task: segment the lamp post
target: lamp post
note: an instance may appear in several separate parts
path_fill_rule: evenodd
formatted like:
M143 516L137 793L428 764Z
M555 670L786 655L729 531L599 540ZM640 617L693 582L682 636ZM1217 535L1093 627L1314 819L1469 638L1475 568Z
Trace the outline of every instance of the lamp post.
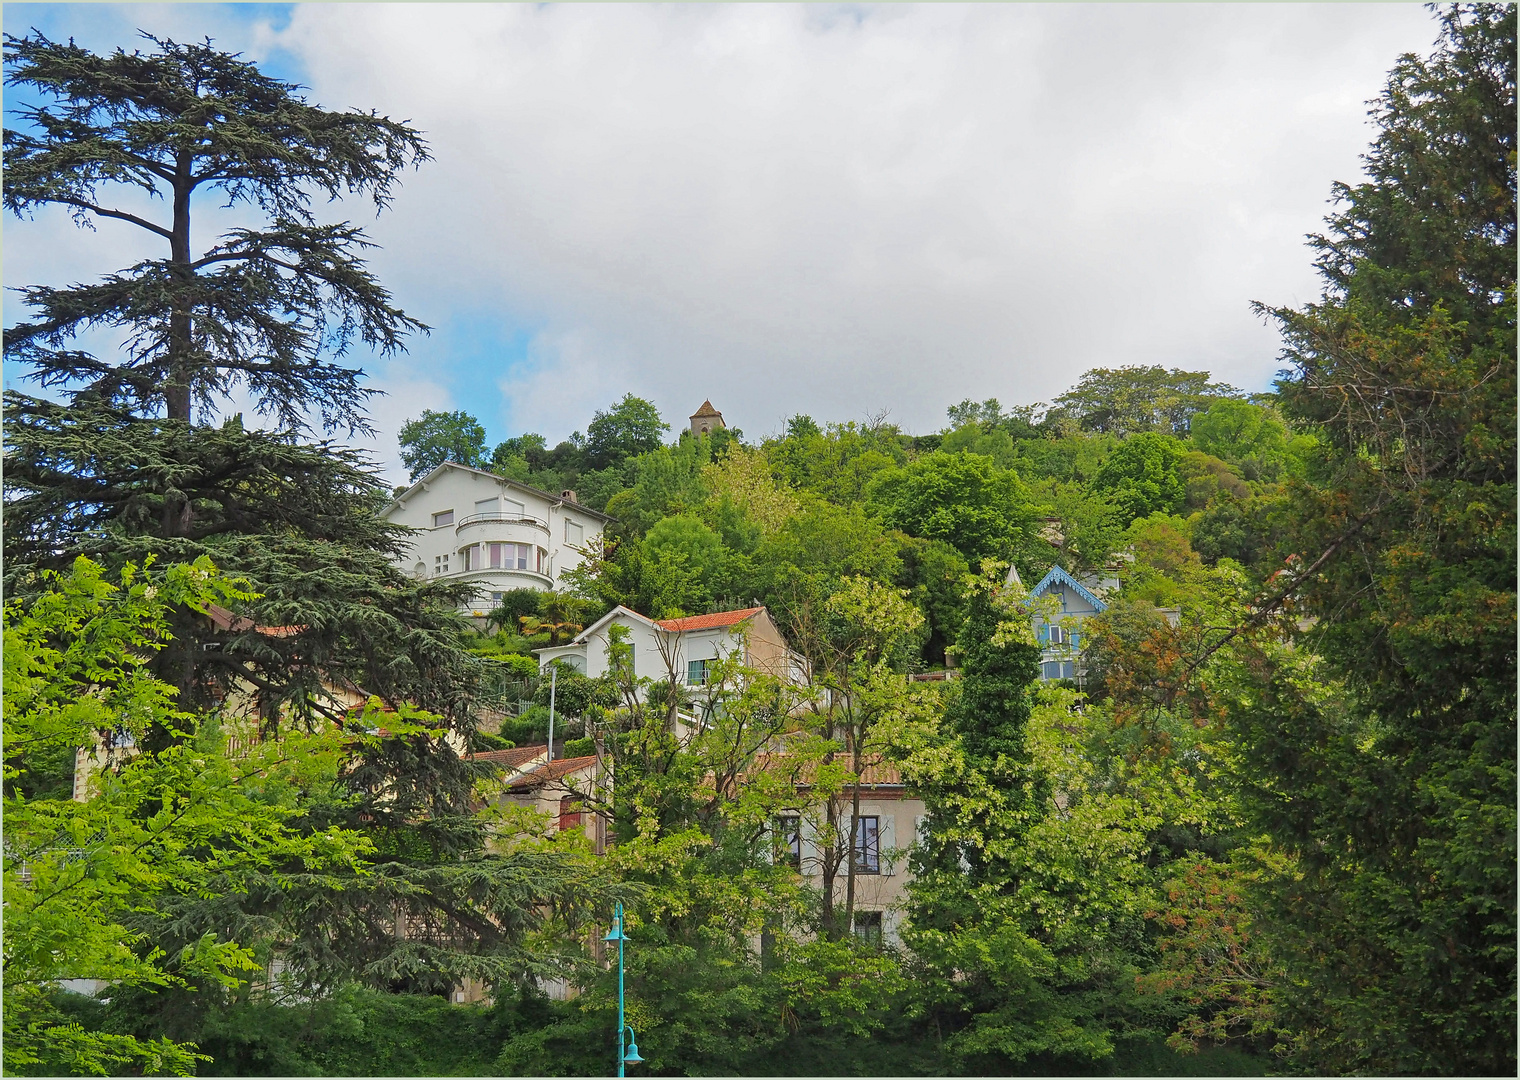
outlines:
M617 1075L624 1078L626 1064L637 1064L643 1060L639 1053L632 1027L626 1023L624 995L624 964L623 947L626 937L623 931L623 905L618 901L611 931L604 937L604 941L616 941L618 948L618 1020L619 1030Z

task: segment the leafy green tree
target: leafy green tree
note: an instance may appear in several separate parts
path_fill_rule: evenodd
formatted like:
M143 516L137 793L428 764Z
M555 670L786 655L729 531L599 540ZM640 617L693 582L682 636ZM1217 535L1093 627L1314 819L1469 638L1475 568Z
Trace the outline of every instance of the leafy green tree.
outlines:
M1193 418L1190 428L1190 439L1199 450L1226 460L1269 459L1281 456L1286 448L1288 434L1280 419L1269 408L1249 402L1233 399L1219 399Z
M609 499L606 512L618 519L632 535L641 535L666 515L696 512L708 498L708 490L703 480L703 468L712 462L712 441L709 436L683 437L674 446L658 447L636 461L637 478L630 486Z
M1084 374L1075 387L1056 398L1046 422L1066 416L1077 421L1081 429L1123 436L1141 432L1159 432L1185 437L1193 416L1209 408L1217 399L1238 396L1239 391L1227 384L1212 382L1207 372L1189 372L1157 366L1143 367L1134 366L1115 369L1093 369Z
M659 583L647 613L659 618L701 613L704 607L720 594L725 582L728 554L718 534L695 517L679 515L661 519L644 538L643 547L651 573Z
M984 585L971 594L959 644L963 675L959 695L946 712L943 728L902 729L896 738L905 778L925 797L929 826L915 848L904 939L918 961L919 1004L946 1033L946 1053L961 1068L993 1068L1047 1054L1101 1059L1111 1050L1106 1030L1083 1013L1080 995L1066 996L1083 981L1061 958L1056 943L1042 936L1020 884L1027 869L1022 842L1044 814L1048 781L1033 764L1026 733L1039 654L1027 614L1013 592L996 593Z
M60 1011L50 995L64 979L104 979L118 989L238 985L261 966L253 949L260 941L207 931L186 936L177 950L162 948L175 897L240 890L274 872L311 876L336 868L355 868L371 846L362 835L337 825L302 830L299 789L335 780L342 746L337 737L292 735L234 758L214 728L198 730L197 718L175 707L175 690L152 675L145 655L165 647L169 608L179 603L200 607L240 595L204 561L145 576L128 567L114 585L96 565L80 558L69 574L50 576L47 591L29 606L12 601L5 610L5 1052L8 1071L110 1072L132 1069L190 1075L199 1056L195 1047L157 1032L140 1035L87 1030ZM31 765L53 745L117 760L103 762L85 799L25 797ZM174 730L190 738L156 754L132 752L155 729Z
M1041 437L1042 433L1034 420L1034 415L1039 406L1016 406L1005 412L997 398L990 398L980 403L976 403L968 399L948 408L947 413L951 430L958 430L973 425L987 433L998 428L1015 440Z
M590 469L600 469L621 463L624 459L654 450L662 445L664 433L670 429L651 402L628 393L606 411L597 411L586 429L585 451Z
M765 441L764 448L777 478L793 490L813 492L839 504L859 502L872 475L883 469L904 463L907 456L899 440L897 428L883 423L863 424L852 422L828 425L827 430L820 431L810 417L793 417L785 437Z
M447 461L475 468L485 465L485 430L476 419L463 411L445 413L425 409L421 416L402 424L398 438L402 459L413 481Z
M1107 458L1092 480L1093 488L1108 496L1127 522L1156 512L1173 513L1182 508L1186 492L1180 474L1183 451L1177 439L1154 432L1143 432L1127 439Z
M869 504L885 523L911 535L941 540L954 546L968 561L979 562L982 558L1008 558L1021 551L1031 532L1035 509L1028 491L1013 471L1002 469L984 456L962 452L953 454L940 451L927 455L901 468L885 470L873 480L868 493Z
M1435 52L1401 57L1371 111L1379 133L1365 157L1366 182L1339 186L1327 236L1314 238L1326 291L1316 305L1271 311L1284 332L1290 369L1278 386L1289 421L1314 428L1322 446L1305 483L1291 490L1287 541L1300 558L1286 566L1277 594L1294 597L1293 615L1319 620L1303 637L1321 659L1285 654L1259 666L1265 676L1236 709L1258 823L1296 859L1291 872L1268 878L1265 931L1288 976L1280 1001L1286 1025L1298 1032L1294 1062L1309 1071L1507 1074L1515 1071L1515 528L1515 9L1482 4L1444 8Z

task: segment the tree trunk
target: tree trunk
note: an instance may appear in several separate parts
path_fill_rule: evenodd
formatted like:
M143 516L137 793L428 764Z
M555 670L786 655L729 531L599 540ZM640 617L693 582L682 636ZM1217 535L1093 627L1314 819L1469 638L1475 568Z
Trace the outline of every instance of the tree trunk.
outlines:
M849 733L851 756L851 768L856 778L852 788L850 826L848 836L848 856L844 926L846 933L852 931L857 867L857 855L855 844L860 826L860 784L861 766L860 741L852 727Z
M190 238L190 203L194 182L191 172L193 158L188 152L181 151L176 160L176 174L173 186L173 216L170 261L176 291L181 293L173 302L168 343L170 376L164 388L166 415L171 420L190 421L193 341L191 308L183 299L193 278Z

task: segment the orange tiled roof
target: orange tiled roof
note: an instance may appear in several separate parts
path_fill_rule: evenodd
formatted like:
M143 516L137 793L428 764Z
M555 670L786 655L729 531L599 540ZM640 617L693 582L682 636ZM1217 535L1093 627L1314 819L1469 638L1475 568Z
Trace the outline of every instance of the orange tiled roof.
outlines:
M657 621L657 625L666 631L690 631L730 626L743 622L763 611L764 607L754 607L746 609L675 619Z
M595 765L597 761L595 754L581 757L561 759L548 764L539 766L530 772L519 777L510 785L514 790L541 786L552 781L561 779L570 774Z
M219 630L237 633L244 632L251 629L262 635L272 637L288 637L298 634L307 628L303 625L271 626L256 625L252 618L236 615L228 609L214 604L208 604L204 613Z
M524 765L547 752L547 745L530 746L474 753L469 756L469 760L494 763L514 768Z

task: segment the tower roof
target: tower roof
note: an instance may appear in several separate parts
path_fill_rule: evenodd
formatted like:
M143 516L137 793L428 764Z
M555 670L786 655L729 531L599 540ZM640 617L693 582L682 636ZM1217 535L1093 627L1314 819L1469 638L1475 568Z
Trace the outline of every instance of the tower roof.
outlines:
M703 417L714 416L721 418L722 414L714 408L709 399L704 401L701 407L688 419L695 419Z

